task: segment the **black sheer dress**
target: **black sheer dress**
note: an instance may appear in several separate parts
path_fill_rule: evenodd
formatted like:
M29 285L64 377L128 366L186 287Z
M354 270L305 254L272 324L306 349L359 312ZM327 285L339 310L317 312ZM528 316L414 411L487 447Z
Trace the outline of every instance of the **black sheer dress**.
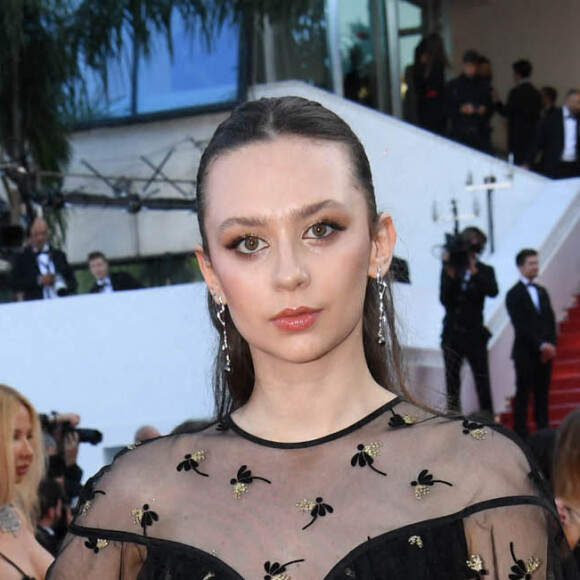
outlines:
M552 580L579 578L542 477L508 433L497 427L434 416L398 398L346 429L312 442L286 444L267 441L245 433L231 420L212 425L198 434L163 437L122 453L85 486L78 515L48 576L50 580L311 580L459 579Z

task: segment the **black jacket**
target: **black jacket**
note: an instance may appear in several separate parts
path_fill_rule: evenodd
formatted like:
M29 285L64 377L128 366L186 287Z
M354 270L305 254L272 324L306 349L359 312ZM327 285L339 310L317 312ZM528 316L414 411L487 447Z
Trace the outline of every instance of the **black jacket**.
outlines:
M498 295L498 289L494 269L490 266L476 261L477 273L472 274L465 288L462 288L463 281L461 276L451 277L443 267L441 274L440 293L440 300L446 311L443 323L442 339L444 343L452 340L463 339L472 342L488 341L490 334L483 324L483 311L485 296L494 297Z
M120 291L138 289L143 287L140 282L128 273L123 271L118 272L112 272L109 277L114 291ZM91 288L89 293L98 293L101 291L101 287L95 282Z
M534 139L528 151L527 161L530 166L533 166L537 155L541 153L541 159L539 165L539 171L549 177L556 178L561 176L558 171L564 146L564 119L562 107L558 107L550 110L540 122ZM580 153L580 121L577 126L579 131L577 142L577 152Z
M508 133L508 151L514 154L514 163L519 165L525 162L528 151L534 139L542 107L541 93L529 82L522 82L510 91L506 104L500 110L501 114L507 117Z
M475 113L470 115L464 114L460 110L463 105L470 103L476 108L482 105L486 106L486 114L490 111L492 104L490 93L488 88L480 78L476 77L471 78L464 75L461 75L448 83L445 96L445 106L447 115L450 121L450 138L475 148L482 149L487 141L488 137L487 130L487 115L479 115Z
M555 317L547 291L542 286L536 285L540 302L540 311L537 310L533 303L526 287L520 280L516 285L511 288L506 297L506 306L515 331L515 337L512 350L512 358L530 357L535 360L540 356L540 345L546 342L556 345L556 326Z
M35 300L43 298L43 286L38 283L38 278L40 275L40 271L38 267L36 254L31 247L26 247L22 252L14 257L12 265L11 280L12 287L14 292L24 292L24 300ZM73 272L67 260L66 254L50 245L49 250L56 272L62 276L67 286L67 294L73 294L77 292L77 282Z

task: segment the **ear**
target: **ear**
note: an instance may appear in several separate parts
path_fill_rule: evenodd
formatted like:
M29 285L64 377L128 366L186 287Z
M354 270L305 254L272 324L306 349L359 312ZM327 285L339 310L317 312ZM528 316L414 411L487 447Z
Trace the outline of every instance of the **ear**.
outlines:
M560 497L556 497L555 502L560 520L563 526L567 524L567 511L565 505L563 501Z
M386 213L382 213L379 217L372 241L372 247L369 262L368 276L374 278L377 276L377 268L380 268L383 277L389 269L392 259L397 235L390 215Z
M217 295L221 296L225 304L225 298L210 259L203 249L201 245L195 247L195 254L202 274L210 293L214 298L214 299L217 304Z

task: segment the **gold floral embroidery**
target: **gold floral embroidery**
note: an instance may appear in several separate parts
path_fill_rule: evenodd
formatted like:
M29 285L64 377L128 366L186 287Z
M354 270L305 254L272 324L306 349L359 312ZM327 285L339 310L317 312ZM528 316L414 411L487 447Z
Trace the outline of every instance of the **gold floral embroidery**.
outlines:
M204 576L203 580L209 580L213 578L215 578L215 574L213 572L209 572Z
M429 494L433 486L437 483L446 485L452 487L452 483L442 480L434 479L434 477L427 469L423 469L418 475L416 480L411 481L410 485L416 489L414 491L416 499L421 500Z
M363 451L368 455L373 458L376 458L380 453L380 447L382 447L382 443L378 442L371 442L371 443L364 446Z
M404 413L402 417L403 417L403 420L406 425L411 425L417 422L418 418L416 415L412 415Z
M412 535L414 536L410 536L408 540L409 544L414 545L415 545L419 548L423 548L423 542L421 537L417 535Z
M241 499L243 495L243 494L247 492L249 488L248 484L238 482L233 485L233 493L236 498L237 499Z
M526 565L526 571L529 575L533 573L539 568L541 564L541 560L537 558L530 557L527 562Z
M134 508L136 509L132 509L131 514L133 518L134 523L137 525L141 525L141 522L144 514L144 510L140 508Z
M129 450L133 450L137 448L142 442L139 441L128 445L127 446L126 448Z
M483 428L481 428L470 431L470 436L475 439L480 441L485 439L488 433L487 429Z
M108 546L109 545L109 541L105 539L97 539L96 546L98 549L102 549Z
M481 556L477 554L473 554L466 562L469 569L474 570L472 571L480 572L484 571L483 562Z
M302 512L311 512L314 508L316 504L313 500L304 499L297 502L296 505Z

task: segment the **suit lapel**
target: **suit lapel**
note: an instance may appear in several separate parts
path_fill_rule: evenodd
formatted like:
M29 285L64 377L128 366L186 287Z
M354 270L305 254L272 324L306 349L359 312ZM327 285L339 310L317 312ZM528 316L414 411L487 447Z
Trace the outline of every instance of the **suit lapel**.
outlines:
M523 282L519 282L520 287L520 291L523 302L526 304L528 309L536 315L540 315L534 304L526 286ZM540 298L540 308L541 306L541 294L538 288L538 294Z

